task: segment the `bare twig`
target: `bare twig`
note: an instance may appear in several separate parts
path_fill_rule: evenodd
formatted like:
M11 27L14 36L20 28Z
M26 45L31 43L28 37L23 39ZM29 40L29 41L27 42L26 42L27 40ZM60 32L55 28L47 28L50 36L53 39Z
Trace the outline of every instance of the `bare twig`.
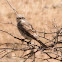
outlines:
M10 7L12 8L16 15L17 15L18 12L16 11L14 7L10 4L8 0L6 0Z

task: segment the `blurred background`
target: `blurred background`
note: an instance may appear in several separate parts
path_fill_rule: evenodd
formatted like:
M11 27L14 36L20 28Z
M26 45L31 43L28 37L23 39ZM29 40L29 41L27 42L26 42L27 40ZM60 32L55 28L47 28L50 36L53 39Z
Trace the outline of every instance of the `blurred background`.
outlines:
M28 21L31 25L32 23L32 25L34 28L35 29L38 31L43 32L43 31L48 32L53 32L57 30L54 28L53 29L53 25L56 25L58 29L59 28L62 27L62 0L8 0L11 5L16 9L18 13L24 16L25 16L25 17ZM13 26L16 25L17 25L16 19L16 15L15 15L13 10L12 9L8 4L6 0L0 0L0 29L8 32L14 35L15 36L20 37L18 38L23 38L20 34L16 26ZM13 43L17 43L15 42L20 43L20 41L16 39L15 39L9 35L3 32L0 32L0 43L10 43L8 42ZM12 22L13 24L15 25L10 24L5 24L7 23L11 23ZM51 36L46 36L49 37Z

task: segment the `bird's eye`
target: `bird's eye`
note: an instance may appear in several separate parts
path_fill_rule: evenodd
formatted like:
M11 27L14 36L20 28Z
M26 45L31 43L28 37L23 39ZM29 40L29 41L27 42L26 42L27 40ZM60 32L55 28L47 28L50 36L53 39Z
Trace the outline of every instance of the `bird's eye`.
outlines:
M22 18L18 18L16 19L20 19Z
M18 18L17 17L17 19L18 19Z

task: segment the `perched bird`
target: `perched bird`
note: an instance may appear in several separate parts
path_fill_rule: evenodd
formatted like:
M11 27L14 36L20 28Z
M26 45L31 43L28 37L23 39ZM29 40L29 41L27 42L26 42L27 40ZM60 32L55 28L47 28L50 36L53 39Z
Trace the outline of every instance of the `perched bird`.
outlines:
M17 27L19 31L23 37L30 40L31 41L33 39L37 41L38 43L44 47L48 47L36 37L38 37L38 34L37 36L36 32L30 23L26 20L24 16L21 16L19 13L16 17L17 23Z

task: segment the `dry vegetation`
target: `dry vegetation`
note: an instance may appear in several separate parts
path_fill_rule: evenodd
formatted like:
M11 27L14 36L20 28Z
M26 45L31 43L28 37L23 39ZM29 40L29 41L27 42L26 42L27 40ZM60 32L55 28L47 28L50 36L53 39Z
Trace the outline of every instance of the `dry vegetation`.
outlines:
M19 13L23 15L32 25L37 31L44 32L44 31L48 33L52 32L56 32L56 31L60 30L60 29L62 26L62 0L8 0L11 4L17 11ZM0 0L0 30L2 30L6 31L19 38L23 38L19 32L16 26L13 25L17 25L16 18L16 14L15 16L14 12L10 7L6 1L7 0ZM14 38L8 34L4 32L0 31L0 43L2 43L0 46L0 48L4 47L8 48L7 47L17 48L15 49L20 48L26 47L28 46L21 45L21 41L17 39ZM8 54L5 58L4 56L4 60L2 59L1 58L0 62L5 62L3 61L7 62L11 62L9 61L14 62L18 62L16 61L21 62L23 62L24 59L19 57L24 53L21 51L14 51L14 53L13 52L10 54ZM51 59L47 60L38 59L39 57L42 58L43 56L43 59L48 58L50 58L45 54L42 53L44 52L38 51L36 54L37 59L35 59L35 62L42 62L40 61L45 62L61 62L54 59L50 60ZM51 36L51 34L47 34L46 37L51 40L56 34L52 34ZM8 52L5 51L12 51L14 50L5 50L5 48L3 52L2 51L2 49L0 52L1 52L0 54L1 54L4 53L4 54ZM44 43L48 41L42 38L41 39ZM27 62L30 62L31 60L32 59L28 59ZM54 57L55 57L55 54L50 54ZM28 51L23 54L25 54L31 51ZM60 54L62 54L61 52L57 52ZM62 46L62 44L58 45L61 46ZM43 37L43 34L39 34L42 35ZM58 39L62 40L61 38ZM46 44L48 45L51 43ZM12 23L14 24L9 24ZM56 26L58 27L53 27ZM56 46L58 46L57 44ZM59 58L60 60L60 57Z

